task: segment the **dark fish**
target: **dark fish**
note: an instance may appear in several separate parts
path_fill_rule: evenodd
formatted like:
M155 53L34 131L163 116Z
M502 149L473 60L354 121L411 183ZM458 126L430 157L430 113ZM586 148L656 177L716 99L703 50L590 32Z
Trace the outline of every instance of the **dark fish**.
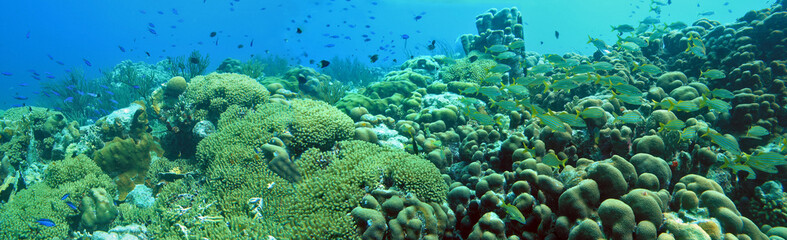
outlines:
M125 48L119 45L118 46L119 50L122 52L126 52Z
M200 59L196 57L189 57L189 62L193 64L198 64L200 63ZM242 44L241 46L240 44L238 48L242 48Z
M558 39L559 39L559 32L557 31L555 31L555 38Z
M415 17L415 21L421 20L420 19L424 16L419 15Z
M66 200L70 195L71 194L67 193L63 195L60 200Z
M18 95L13 97L16 99L19 100L28 100L29 98L25 96Z
M242 44L240 44L236 47L239 49L243 48L245 46Z
M157 35L157 33L154 29L150 28L148 28L148 31L152 34Z
M163 15L164 15L164 12L162 11L157 11L158 14Z
M37 76L32 76L32 78L34 78L36 80L41 80L41 78Z
M249 47L253 47L254 39L252 39L249 45Z
M151 55L149 52L145 51L145 53L149 58Z
M177 9L173 8L172 10L171 8L171 12L175 15L179 15L179 11L178 13Z
M363 40L365 41L363 42L368 42L372 40L368 38L367 38Z
M397 59L395 59L391 60L395 63L397 63Z
M210 37L215 37L217 34L215 31L210 33Z
M50 60L54 60L52 55L51 54L47 54L47 56Z
M318 65L320 68L324 68L330 65L330 62L326 60L321 60L318 64Z
M406 40L407 39L411 38L410 37L410 36L406 34L402 34L404 35L401 35L401 38Z
M78 209L76 205L73 203L69 201L66 202L66 203L71 209L76 210Z
M301 34L302 33L302 29L301 28L297 28L296 31L296 33Z
M430 50L430 51L435 49L436 48L435 44L436 42L437 41L433 40L430 45L427 46L428 50Z
M330 48L335 47L335 44L326 44L325 46L326 48Z
M314 59L310 59L309 62L310 64L314 64L315 62L315 60Z
M52 221L52 220L44 218L42 218L36 221L36 222L40 224L41 225L48 227L53 227L57 225Z
M375 63L379 58L379 55L378 54L374 54L374 55L369 56L370 60L371 63Z
M5 76L11 76L14 74L10 72L2 72L1 74Z
M56 63L60 65L64 65L65 64L61 61L55 61Z
M153 23L149 23L148 26L151 28L155 28L155 25Z
M85 64L90 67L91 65L92 67L92 63L86 59L84 58L82 59Z

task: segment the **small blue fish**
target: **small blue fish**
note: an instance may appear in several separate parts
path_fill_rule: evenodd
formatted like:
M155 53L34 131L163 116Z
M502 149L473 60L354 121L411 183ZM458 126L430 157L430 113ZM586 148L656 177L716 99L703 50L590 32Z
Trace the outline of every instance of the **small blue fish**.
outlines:
M423 16L419 16L421 15L415 17L415 21L416 21L420 20Z
M148 31L152 34L157 35L157 33L154 29L150 28L148 28Z
M41 78L37 76L31 76L33 79L37 80L41 80Z
M66 204L71 208L74 210L78 210L77 206L73 203L69 201L67 201Z
M46 78L53 79L55 79L55 76L53 75L47 75Z
M402 34L404 35L401 35L401 38L406 40L410 38L410 36L406 34Z
M105 90L106 93L112 96L114 96L114 93L108 90Z
M61 94L53 90L50 92L57 96L61 96Z
M66 200L70 195L71 194L67 193L63 195L60 200Z
M68 97L62 101L64 101L64 103L73 103L73 99L75 98L72 97Z
M337 35L334 35L330 36L330 38L337 38L341 37Z
M79 90L75 90L77 91L75 92L81 96L84 96L85 94L85 92Z
M3 72L1 73L0 74L1 74L5 76L11 76L14 74L10 72Z
M17 85L23 87L29 86L29 84L27 83L21 83Z
M92 67L92 63L86 59L84 58L82 59L86 65L90 67L91 65Z
M155 28L156 26L152 23L148 23L148 26L151 28Z
M136 89L140 89L140 86L138 85L132 85L132 88Z
M335 47L335 44L326 44L325 46L326 48L330 48Z
M171 12L175 15L179 15L179 11L178 13L177 9L173 8L172 10L171 8Z
M52 55L51 54L47 54L47 56L50 60L54 60Z
M125 53L126 51L127 50L123 47L119 45L118 46L118 47L120 51Z
M29 97L18 95L13 97L16 99L19 100L27 100L28 98Z
M40 224L41 225L48 227L53 227L57 225L52 221L52 220L44 218L42 218L36 221L36 222Z
M112 99L109 100L109 101L115 104L119 104L116 100Z
M66 65L61 61L54 61L59 65Z

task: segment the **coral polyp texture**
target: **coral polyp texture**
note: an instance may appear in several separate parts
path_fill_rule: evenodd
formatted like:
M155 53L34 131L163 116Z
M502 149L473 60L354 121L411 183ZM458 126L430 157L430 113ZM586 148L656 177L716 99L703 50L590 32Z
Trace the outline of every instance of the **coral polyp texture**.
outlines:
M586 41L593 54L525 52L525 44L547 50L553 37L563 45L573 33L536 36L524 34L536 24L525 22L529 9L507 8L487 10L474 19L477 32L456 37L456 50L441 40L421 41L420 31L400 33L391 30L354 34L315 33L311 21L318 21L326 27L373 28L375 24L335 23L310 15L300 22L292 19L284 50L266 45L276 34L265 34L265 40L246 35L241 43L231 30L208 31L196 46L217 46L232 41L234 50L267 49L246 59L225 58L213 73L207 54L170 57L156 64L123 61L95 82L83 80L81 71L69 69L68 78L43 81L40 95L46 95L49 108L20 105L0 112L0 239L598 239L787 239L787 195L784 191L787 157L787 46L787 11L778 0L770 8L748 11L731 24L713 20L715 11L702 12L699 21L661 23L678 2L654 0L644 6L654 15L632 25L623 23L611 27L616 37L600 39L608 33L591 34ZM289 51L321 34L328 41L313 46L333 50L345 49L335 41L359 39L377 50L373 53L350 52L365 59L322 58L327 52L294 52L286 57L275 57L277 51ZM158 39L171 35L151 22L146 29ZM380 1L357 3L345 11L391 3ZM411 21L425 24L434 13L416 14ZM143 52L153 60L160 52ZM31 70L32 78L48 75ZM13 72L3 72L1 77L14 77ZM28 99L17 93L16 101Z

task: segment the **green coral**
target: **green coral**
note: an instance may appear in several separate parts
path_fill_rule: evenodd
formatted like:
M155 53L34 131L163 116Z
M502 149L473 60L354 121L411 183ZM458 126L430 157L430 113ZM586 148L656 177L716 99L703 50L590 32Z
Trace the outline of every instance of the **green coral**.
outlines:
M105 188L110 194L114 194L118 190L110 177L104 173L100 167L91 159L84 155L78 155L75 157L66 156L66 159L52 162L47 168L44 174L44 181L49 187L62 189L74 195L87 195L91 188Z
M458 59L455 64L445 67L440 70L439 75L444 82L461 81L479 83L487 77L488 73L487 69L491 68L497 64L493 59L478 59L474 61L470 61L471 57Z
M0 208L0 230L0 239L67 239L69 236L69 217L76 215L76 212L59 199L66 193L66 191L52 188L44 184L36 184L18 193ZM45 218L53 221L55 226L51 227L43 226L35 221Z
M432 81L432 78L418 73L413 71L413 70L408 68L400 71L392 71L388 73L384 76L383 81L408 81L420 87L425 88L428 83Z
M334 146L335 138L326 138L325 132L333 129L338 132L352 133L352 121L344 114L324 103L311 100L292 100L289 106L278 103L263 104L253 111L233 105L223 114L218 125L218 132L203 140L198 147L197 157L207 171L208 189L217 196L216 204L223 212L224 220L228 225L228 229L218 228L191 234L224 238L247 237L265 238L269 235L276 237L286 236L295 239L317 239L358 238L354 220L348 214L366 193L365 189L384 188L394 188L432 202L443 202L448 188L436 167L422 158L361 141L340 141L333 150L321 152L316 146ZM291 152L296 145L305 150L296 163L303 180L291 183L274 173L269 167L266 158L256 154L254 148L270 142L275 137L286 144ZM248 202L257 197L265 204L257 206Z
M269 93L266 88L253 79L245 75L230 73L212 73L205 76L197 76L190 80L187 90L183 95L183 101L197 111L206 111L207 120L215 121L224 110L231 105L238 105L249 108L252 108L267 101L269 97Z

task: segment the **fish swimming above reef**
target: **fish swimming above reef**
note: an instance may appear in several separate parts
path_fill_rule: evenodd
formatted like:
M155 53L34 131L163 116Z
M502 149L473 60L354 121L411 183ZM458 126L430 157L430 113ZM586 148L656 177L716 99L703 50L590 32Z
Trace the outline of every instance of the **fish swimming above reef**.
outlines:
M326 60L321 60L317 65L319 66L317 67L324 68L330 65L330 62Z

